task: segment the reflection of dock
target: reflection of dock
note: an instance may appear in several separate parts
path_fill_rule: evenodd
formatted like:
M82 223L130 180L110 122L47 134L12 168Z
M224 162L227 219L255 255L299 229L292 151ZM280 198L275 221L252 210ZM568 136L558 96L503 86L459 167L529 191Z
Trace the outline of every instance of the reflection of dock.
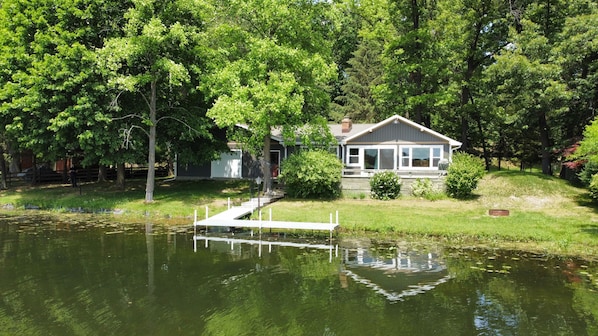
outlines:
M336 222L333 222L332 214L330 214L330 223L306 222L273 221L271 212L268 220L262 220L261 211L259 213L259 220L249 220L239 219L253 213L257 209L264 205L268 204L277 200L278 198L259 197L258 199L254 198L238 207L230 207L225 211L210 217L206 207L206 219L202 220L197 220L197 213L195 214L194 223L194 227L205 227L206 231L210 227L225 227L244 228L257 229L261 232L262 229L300 230L308 230L329 231L331 236L333 231L339 226L338 221L338 211L336 215Z
M197 252L197 242L202 240L205 241L205 248L207 248L210 241L215 242L224 242L230 245L230 249L233 250L235 244L239 244L258 245L258 253L261 258L262 246L268 246L268 252L272 253L272 246L277 246L301 248L313 249L328 250L330 255L330 263L332 260L333 251L335 251L335 256L338 256L338 245L326 244L317 244L299 243L287 241L266 241L259 239L247 239L235 238L215 237L211 237L198 235L194 235L194 251Z

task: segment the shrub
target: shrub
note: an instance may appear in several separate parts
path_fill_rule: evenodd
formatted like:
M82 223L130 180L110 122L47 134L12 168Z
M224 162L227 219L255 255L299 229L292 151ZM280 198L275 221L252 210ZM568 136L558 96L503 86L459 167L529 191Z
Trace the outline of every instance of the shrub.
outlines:
M479 181L485 174L485 166L481 159L465 153L455 153L452 162L448 168L447 176L445 181L447 194L452 197L457 198L465 198L471 195L476 188Z
M306 150L293 154L281 163L281 170L280 179L285 184L286 190L289 196L299 198L336 198L340 196L341 190L342 164L335 155L321 150Z
M430 179L426 178L422 179L418 178L412 183L411 188L411 194L416 197L424 197L429 194L433 192L433 187L432 182Z
M385 200L395 199L399 196L401 187L401 180L399 176L395 173L391 171L384 171L376 173L372 176L370 180L371 194L372 198L376 199Z
M583 168L579 173L578 175L580 179L580 180L584 186L589 186L592 182L594 178L595 174L597 174L598 172L598 165L597 163L592 161L587 161L589 162L586 162Z
M597 199L598 201L598 174L594 174L591 179L590 183L589 184L589 192L592 199L596 201Z
M443 192L434 187L432 180L426 178L422 179L418 178L411 184L411 194L415 197L420 197L432 201L443 199L445 196Z

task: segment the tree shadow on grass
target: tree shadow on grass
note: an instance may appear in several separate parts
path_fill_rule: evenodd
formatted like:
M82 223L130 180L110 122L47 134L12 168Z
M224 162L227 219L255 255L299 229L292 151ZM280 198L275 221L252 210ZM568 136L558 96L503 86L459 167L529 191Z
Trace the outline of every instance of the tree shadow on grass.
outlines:
M594 224L586 224L588 225L583 225L581 226L581 230L582 232L590 234L594 236L598 236L598 225Z
M598 213L598 204L595 200L591 198L588 192L584 193L582 193L575 197L575 201L579 206L591 209L596 213Z
M492 177L497 177L504 176L513 178L514 177L523 177L527 178L532 177L539 178L545 180L552 180L556 177L549 175L543 174L540 172L533 172L517 170L506 170L491 170L488 174Z

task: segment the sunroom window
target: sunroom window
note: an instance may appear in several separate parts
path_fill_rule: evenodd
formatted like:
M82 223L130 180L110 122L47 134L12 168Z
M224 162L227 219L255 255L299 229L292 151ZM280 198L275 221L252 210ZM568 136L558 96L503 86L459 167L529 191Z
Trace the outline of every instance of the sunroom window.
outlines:
M383 169L388 169L390 170L395 169L396 165L395 156L396 158L396 147L392 146L388 146L384 147L380 146L369 146L365 147L352 147L348 148L348 157L347 164L353 166L359 166L363 169L370 169L374 170Z
M442 158L442 146L401 146L401 168L427 169L436 168Z
M354 165L359 164L359 148L350 148L349 151L348 159L348 163L351 165Z

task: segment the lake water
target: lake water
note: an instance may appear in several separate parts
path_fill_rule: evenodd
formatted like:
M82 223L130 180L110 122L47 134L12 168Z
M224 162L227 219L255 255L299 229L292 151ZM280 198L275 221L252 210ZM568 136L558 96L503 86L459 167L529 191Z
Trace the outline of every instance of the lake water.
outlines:
M0 335L598 335L598 265L581 261L494 250L454 250L411 243L378 244L365 239L338 239L331 244L314 238L299 240L268 236L261 239L238 234L230 241L212 233L195 239L191 231L170 232L156 225L119 225L102 216L66 218L60 221L39 216L16 217L0 213Z

